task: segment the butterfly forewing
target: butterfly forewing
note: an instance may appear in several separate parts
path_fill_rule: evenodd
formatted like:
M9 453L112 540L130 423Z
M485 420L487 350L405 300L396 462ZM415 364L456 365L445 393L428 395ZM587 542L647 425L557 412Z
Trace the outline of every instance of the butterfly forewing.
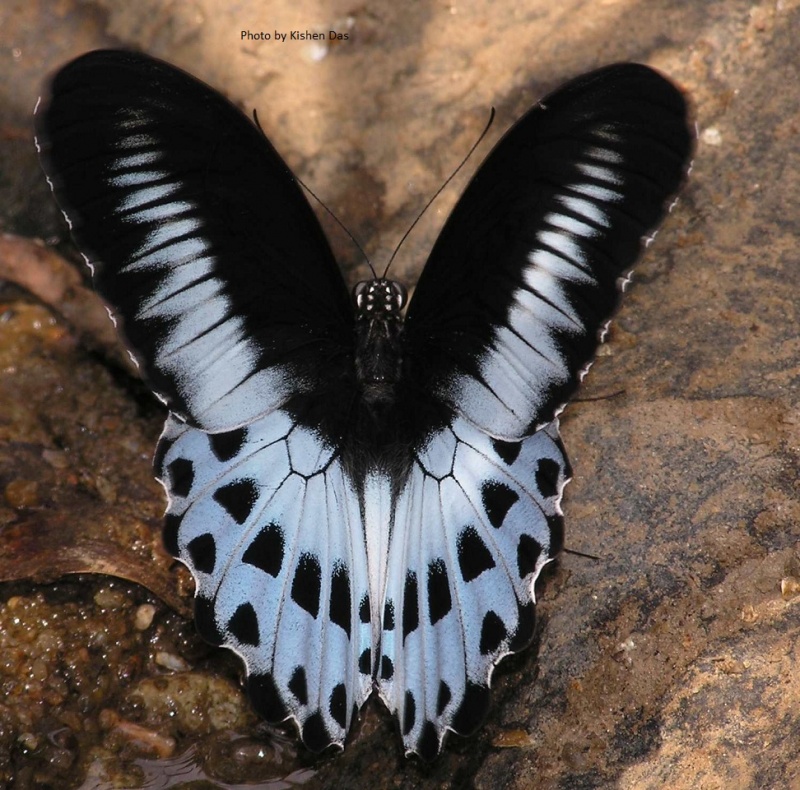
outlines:
M475 425L494 437L517 440L550 421L574 390L619 299L618 279L634 265L646 235L658 224L683 177L691 148L684 99L676 88L649 67L620 63L579 78L540 102L505 135L481 166L448 220L421 275L406 321L407 360L413 361L420 388L432 390Z
M176 68L136 53L103 51L83 56L62 69L53 80L48 103L37 113L37 141L55 192L94 271L94 284L111 306L150 383L172 410L206 430L221 431L238 427L284 403L299 390L317 387L320 359L337 359L348 352L352 320L348 294L318 223L289 170L258 128L217 92Z
M177 69L143 55L112 51L86 54L59 72L37 117L37 140L46 172L93 272L95 284L118 318L148 381L171 409L154 464L168 494L165 545L192 570L197 585L196 623L207 640L234 649L246 663L248 692L256 708L271 721L293 720L310 749L343 744L354 715L374 688L396 716L406 750L433 759L448 731L467 735L478 726L488 705L491 675L498 661L528 644L534 629L534 582L562 545L561 493L570 473L555 417L588 365L618 298L618 280L629 270L683 177L690 150L684 99L670 83L643 65L616 65L579 78L532 109L497 145L467 188L432 251L401 329L399 312L391 317L355 314L318 222L284 163L257 127L215 91ZM391 282L375 282L389 294L401 293Z

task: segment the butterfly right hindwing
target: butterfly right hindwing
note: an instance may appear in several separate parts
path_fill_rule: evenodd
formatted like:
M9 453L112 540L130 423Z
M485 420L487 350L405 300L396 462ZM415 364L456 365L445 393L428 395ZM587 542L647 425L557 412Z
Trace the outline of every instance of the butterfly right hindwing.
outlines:
M385 604L395 613L389 629L385 621L381 644L379 691L390 709L397 712L406 749L431 760L438 752L446 729L468 735L479 725L488 704L488 688L493 668L504 655L519 650L531 640L534 621L533 586L544 564L561 550L563 530L560 499L570 473L555 423L518 443L495 441L459 417L452 425L433 436L418 456L394 507Z

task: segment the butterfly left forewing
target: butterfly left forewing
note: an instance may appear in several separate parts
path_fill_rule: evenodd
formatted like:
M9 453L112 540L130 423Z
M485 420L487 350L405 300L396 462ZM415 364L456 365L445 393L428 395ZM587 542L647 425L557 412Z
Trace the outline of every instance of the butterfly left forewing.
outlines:
M225 434L210 435L170 417L156 456L156 473L168 492L165 540L168 548L188 565L197 582L196 617L199 630L209 641L229 647L242 657L248 671L248 692L256 708L270 721L294 720L308 748L318 752L332 744L342 746L354 713L371 692L371 663L360 658L374 652L371 624L363 616L368 599L366 556L358 497L334 450L280 409L242 429Z
M525 646L534 632L533 585L545 563L559 552L562 538L561 493L570 473L554 424L517 444L494 441L462 419L456 419L452 425L433 435L417 457L396 503L392 524L392 543L389 553L385 603L394 612L390 630L384 620L379 662L379 693L397 716L406 749L428 759L435 757L448 730L467 735L476 729L486 712L492 670L502 657Z

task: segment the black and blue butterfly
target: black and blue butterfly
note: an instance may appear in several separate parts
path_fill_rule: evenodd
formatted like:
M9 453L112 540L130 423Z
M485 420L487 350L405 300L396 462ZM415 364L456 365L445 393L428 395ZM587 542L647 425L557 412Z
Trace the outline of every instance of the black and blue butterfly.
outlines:
M247 664L247 689L255 708L271 721L293 720L310 750L343 745L352 721L373 690L397 717L406 751L435 758L448 731L471 734L486 714L492 670L503 657L524 647L534 634L534 580L563 545L561 494L571 472L558 433L558 415L583 376L619 299L619 281L627 275L684 177L692 145L684 97L671 83L646 66L619 63L577 78L536 105L499 141L467 187L432 250L409 306L403 286L382 276L360 283L350 297L325 237L296 179L258 127L213 89L166 63L133 52L95 51L58 71L35 119L44 169L92 271L96 288L111 307L148 383L170 409L154 465L168 495L165 545L192 570L196 583L196 623L204 638L235 650Z

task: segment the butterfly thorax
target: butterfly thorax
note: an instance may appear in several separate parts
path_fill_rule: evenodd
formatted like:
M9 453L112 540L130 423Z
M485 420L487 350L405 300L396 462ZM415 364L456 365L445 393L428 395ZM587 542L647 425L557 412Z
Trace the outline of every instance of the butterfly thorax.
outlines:
M401 313L407 298L406 289L399 283L383 278L377 278L372 280L358 283L353 292L356 310L356 344L355 355L356 377L364 402L371 406L388 405L393 402L397 385L400 379L402 362L401 345L400 339L403 331L403 321Z

